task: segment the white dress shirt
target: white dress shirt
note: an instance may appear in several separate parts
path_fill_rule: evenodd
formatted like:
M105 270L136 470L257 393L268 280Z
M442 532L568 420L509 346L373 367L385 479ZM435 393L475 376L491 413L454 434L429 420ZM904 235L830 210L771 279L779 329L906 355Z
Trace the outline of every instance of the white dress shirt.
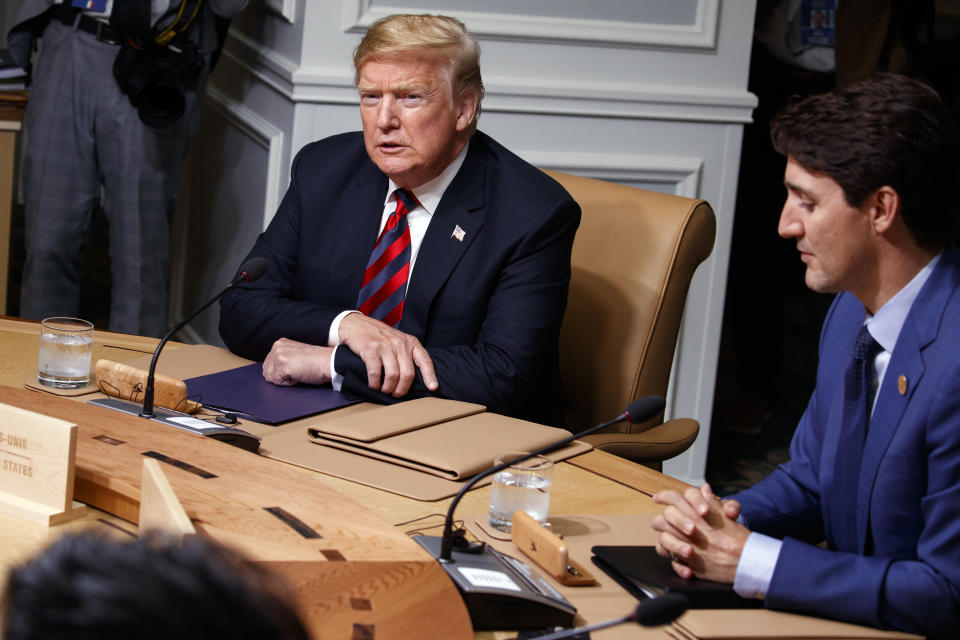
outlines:
M443 195L457 174L465 159L469 146L469 142L439 176L421 186L411 190L420 205L406 214L411 238L410 249L410 262L407 285L409 287L418 253L433 214L439 205ZM335 390L340 390L344 377L334 369L336 347L340 345L339 334L339 327L343 318L352 313L360 313L355 309L348 309L337 315L331 324L328 336L328 346L334 346L330 361L331 382ZM396 209L396 184L392 179L388 181L387 196L384 203L380 227L381 234L389 218Z
M900 332L907 316L920 291L939 261L942 254L937 254L912 280L892 297L872 317L868 312L864 321L873 337L883 349L876 357L873 363L878 384L874 387L877 391L882 385L884 377ZM741 596L751 598L764 598L768 590L782 545L782 541L753 531L749 536L742 551L735 575L734 590ZM871 407L875 406L876 394L871 400ZM741 518L741 524L750 525Z

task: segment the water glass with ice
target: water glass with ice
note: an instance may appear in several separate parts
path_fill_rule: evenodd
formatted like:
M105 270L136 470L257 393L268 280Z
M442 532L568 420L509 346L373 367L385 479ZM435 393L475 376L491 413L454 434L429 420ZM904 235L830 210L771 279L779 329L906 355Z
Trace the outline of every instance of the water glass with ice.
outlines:
M51 387L69 389L84 387L89 383L90 375L93 332L93 324L85 320L66 317L53 317L42 320L38 365L38 380L40 384Z
M540 523L544 523L547 519L552 478L553 461L541 455L515 464L494 475L492 483L488 521L491 526L506 533L511 531L513 513L518 510L524 511ZM528 453L521 451L509 451L498 456L494 464L497 465L517 459Z

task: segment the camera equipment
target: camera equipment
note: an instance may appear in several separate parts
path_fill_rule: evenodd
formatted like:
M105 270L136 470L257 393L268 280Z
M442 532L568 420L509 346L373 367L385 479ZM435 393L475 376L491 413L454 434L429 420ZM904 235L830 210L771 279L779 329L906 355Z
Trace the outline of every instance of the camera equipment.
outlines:
M140 120L149 127L163 129L176 122L185 112L185 93L194 87L206 64L205 57L199 46L186 37L186 32L198 16L203 0L181 0L171 22L153 34L148 28L146 4L137 12L132 11L118 21L118 27L126 33L114 63L113 71L120 88L129 98L132 105L137 109Z
M204 57L198 46L188 41L160 46L152 44L145 47L138 47L129 37L122 45L114 63L114 74L122 91L128 96L132 105L137 109L140 120L149 127L164 128L174 123L183 115L185 107L185 91L193 88L205 65Z

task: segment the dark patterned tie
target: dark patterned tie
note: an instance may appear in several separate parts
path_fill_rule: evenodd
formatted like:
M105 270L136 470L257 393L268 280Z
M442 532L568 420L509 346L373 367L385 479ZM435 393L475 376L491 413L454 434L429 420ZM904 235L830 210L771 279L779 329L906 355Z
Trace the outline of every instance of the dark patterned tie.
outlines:
M846 498L845 503L841 510L846 516L847 529L845 537L852 545L856 538L857 492L861 463L871 411L871 402L874 392L874 359L884 349L875 341L865 324L859 334L854 347L852 361L846 372L843 421L835 465L835 499Z
M397 189L395 193L397 200L396 210L391 214L372 251L366 268L358 298L358 310L370 317L381 320L392 326L398 324L402 316L406 287L409 275L410 251L410 235L406 214L419 205L414 195L406 189Z

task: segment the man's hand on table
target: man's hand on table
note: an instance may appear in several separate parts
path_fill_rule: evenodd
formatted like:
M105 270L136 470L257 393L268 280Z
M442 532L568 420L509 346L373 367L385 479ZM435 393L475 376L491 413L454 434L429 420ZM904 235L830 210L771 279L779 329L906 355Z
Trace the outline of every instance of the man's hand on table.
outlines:
M739 559L750 532L747 528L736 521L740 513L740 504L733 500L721 500L714 495L709 485L705 484L699 489L690 487L683 495L671 490L659 492L652 497L654 501L665 506L663 513L654 518L651 525L660 535L656 548L659 555L671 558L674 571L683 578L695 577L733 584Z
M368 385L370 389L392 395L399 398L408 392L415 377L416 369L420 370L424 383L432 392L439 388L431 357L417 338L393 328L382 322L359 313L350 313L343 318L339 327L340 342L361 358L367 369Z
M303 343L280 337L273 345L263 364L263 373L264 379L276 385L289 386L299 383L316 384L323 384L330 381L330 359L334 348Z

